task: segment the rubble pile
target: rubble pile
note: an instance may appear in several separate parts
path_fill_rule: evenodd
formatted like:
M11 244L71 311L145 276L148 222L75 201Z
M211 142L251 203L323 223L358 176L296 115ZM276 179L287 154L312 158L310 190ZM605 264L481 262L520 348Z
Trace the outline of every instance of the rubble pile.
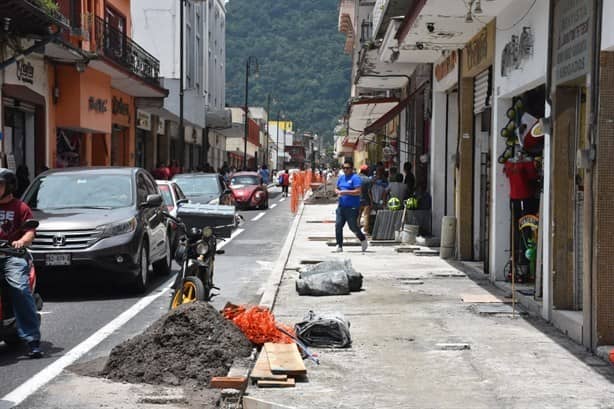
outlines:
M234 324L226 319L208 303L197 302L184 305L171 311L152 324L145 332L113 348L101 375L111 379L125 382L169 385L173 386L186 384L207 386L212 377L226 375L235 358L251 356L253 345Z

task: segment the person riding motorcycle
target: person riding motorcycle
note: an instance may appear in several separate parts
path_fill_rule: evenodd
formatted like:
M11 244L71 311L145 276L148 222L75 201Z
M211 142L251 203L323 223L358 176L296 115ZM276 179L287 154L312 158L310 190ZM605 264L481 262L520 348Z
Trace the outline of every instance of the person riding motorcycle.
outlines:
M0 257L0 279L4 279L10 293L18 330L19 337L25 341L29 348L29 357L38 358L42 357L42 352L40 348L40 323L34 298L29 285L29 268L28 261L22 258L10 256ZM32 218L31 209L23 202L13 196L17 186L17 179L14 172L5 168L0 168L0 240L7 240L14 248L24 248L31 244L35 236L35 230L23 231L22 226L25 221Z

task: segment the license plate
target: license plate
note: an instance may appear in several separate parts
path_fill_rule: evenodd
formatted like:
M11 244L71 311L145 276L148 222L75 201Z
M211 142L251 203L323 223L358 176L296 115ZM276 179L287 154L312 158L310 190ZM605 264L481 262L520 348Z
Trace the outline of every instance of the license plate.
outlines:
M71 255L69 254L46 254L46 265L49 266L67 266L71 265Z

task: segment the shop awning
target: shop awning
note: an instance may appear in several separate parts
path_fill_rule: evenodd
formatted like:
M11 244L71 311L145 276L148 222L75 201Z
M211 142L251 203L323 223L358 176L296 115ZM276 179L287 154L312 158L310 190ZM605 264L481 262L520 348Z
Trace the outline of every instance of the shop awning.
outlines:
M351 103L348 122L349 122L349 129L346 141L342 144L347 147L349 144L354 145L358 142L359 137L364 134L364 129L394 107L399 104L398 98L369 98L355 101Z
M364 128L364 134L374 133L383 127L391 121L405 109L413 99L416 94L423 90L425 86L429 84L429 81L426 81L422 84L415 90L406 98L401 101L395 106L391 109L378 118L375 122Z

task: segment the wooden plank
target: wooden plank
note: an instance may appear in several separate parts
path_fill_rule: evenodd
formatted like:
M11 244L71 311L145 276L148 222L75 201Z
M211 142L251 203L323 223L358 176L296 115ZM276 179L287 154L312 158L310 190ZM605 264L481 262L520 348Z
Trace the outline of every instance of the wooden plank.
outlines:
M273 374L277 374L281 373L289 375L305 375L307 371L296 344L287 344L265 343L264 348L266 351L268 358L270 369Z
M263 347L254 366L250 375L252 382L260 380L265 380L284 381L288 378L286 374L278 374L276 375L271 372L269 365L268 357L264 348Z
M295 385L295 379L293 378L288 378L284 381L264 380L259 380L256 385L260 388L265 388L286 387L294 387Z
M211 388L215 388L224 389L228 388L233 389L239 389L239 390L243 389L246 383L247 378L243 376L239 376L233 377L226 376L224 377L215 377L211 378L210 385Z

